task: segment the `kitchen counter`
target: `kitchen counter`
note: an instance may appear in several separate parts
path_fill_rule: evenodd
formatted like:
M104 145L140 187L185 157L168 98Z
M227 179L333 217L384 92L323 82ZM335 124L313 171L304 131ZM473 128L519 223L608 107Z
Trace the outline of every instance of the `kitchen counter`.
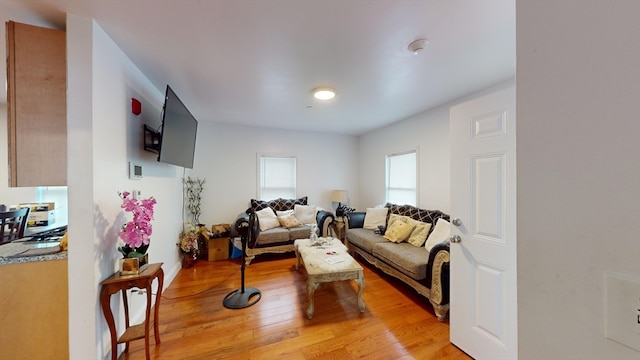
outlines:
M68 263L65 250L65 259L52 261L38 261L26 263L6 263L0 267L0 281L3 289L0 293L0 303L3 307L0 326L0 359L69 359L68 319L69 315L68 302ZM27 259L33 260L40 257L31 257L35 259L25 258L19 258L10 260ZM51 259L49 254L46 259Z
M62 251L57 241L53 242L37 242L19 241L20 240L0 246L0 265L24 263L36 262L67 259L68 253L67 251Z

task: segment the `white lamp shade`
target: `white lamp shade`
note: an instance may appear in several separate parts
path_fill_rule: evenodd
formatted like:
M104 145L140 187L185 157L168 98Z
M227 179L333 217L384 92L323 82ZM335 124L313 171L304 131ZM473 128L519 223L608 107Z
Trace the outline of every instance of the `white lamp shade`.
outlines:
M335 190L332 192L331 201L333 202L344 203L348 201L348 192L345 190Z

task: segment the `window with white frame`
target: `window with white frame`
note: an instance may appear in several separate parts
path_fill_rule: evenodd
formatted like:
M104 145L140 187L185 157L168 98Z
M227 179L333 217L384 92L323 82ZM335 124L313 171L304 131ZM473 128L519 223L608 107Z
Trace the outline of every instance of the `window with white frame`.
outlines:
M259 155L258 159L259 165L259 170L258 199L263 200L271 200L279 198L292 199L296 198L296 158L293 156L275 156Z
M396 154L387 155L386 160L386 201L395 204L407 204L417 206L417 152L414 150L409 152Z

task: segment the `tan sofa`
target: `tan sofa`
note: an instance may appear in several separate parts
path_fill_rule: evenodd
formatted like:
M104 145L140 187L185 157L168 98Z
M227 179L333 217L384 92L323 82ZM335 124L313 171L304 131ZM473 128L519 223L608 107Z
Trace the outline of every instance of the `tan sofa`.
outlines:
M261 231L255 244L247 244L245 262L248 266L256 256L267 253L279 253L294 252L294 248L293 244L296 239L302 239L309 238L311 229L310 223L315 223L318 228L319 236L328 236L331 225L334 219L334 214L314 206L308 205L307 196L296 199L283 199L281 198L269 201L264 201L252 199L250 208L238 217L232 229L232 236L243 236L243 230L248 228L248 219L251 212L258 212L270 209L275 214L293 210L295 215L297 210L302 211L304 216L298 215L303 222L301 226L289 227L280 226Z
M426 250L425 246L420 246L404 241L398 243L389 241L378 229L364 229L367 212L355 212L348 214L346 225L346 238L350 251L386 273L403 281L429 300L432 305L439 320L443 321L449 309L449 245L448 238L444 238L443 226L447 226L447 234L449 216L437 210L426 210L407 205L401 206L389 203L385 205L388 213L382 226L386 227L391 214L405 216L424 223L431 223L425 242L433 235L430 251ZM438 225L438 234L433 233L434 225L439 219L447 220Z

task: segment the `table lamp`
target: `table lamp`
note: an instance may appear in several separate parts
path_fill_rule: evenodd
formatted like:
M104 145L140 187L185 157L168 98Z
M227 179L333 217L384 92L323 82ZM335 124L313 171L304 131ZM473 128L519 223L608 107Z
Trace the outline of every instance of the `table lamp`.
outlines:
M336 215L339 216L344 216L343 212L341 208L343 202L347 202L348 200L348 192L345 190L333 190L331 198L332 203L333 202L337 202L338 206L336 210Z

